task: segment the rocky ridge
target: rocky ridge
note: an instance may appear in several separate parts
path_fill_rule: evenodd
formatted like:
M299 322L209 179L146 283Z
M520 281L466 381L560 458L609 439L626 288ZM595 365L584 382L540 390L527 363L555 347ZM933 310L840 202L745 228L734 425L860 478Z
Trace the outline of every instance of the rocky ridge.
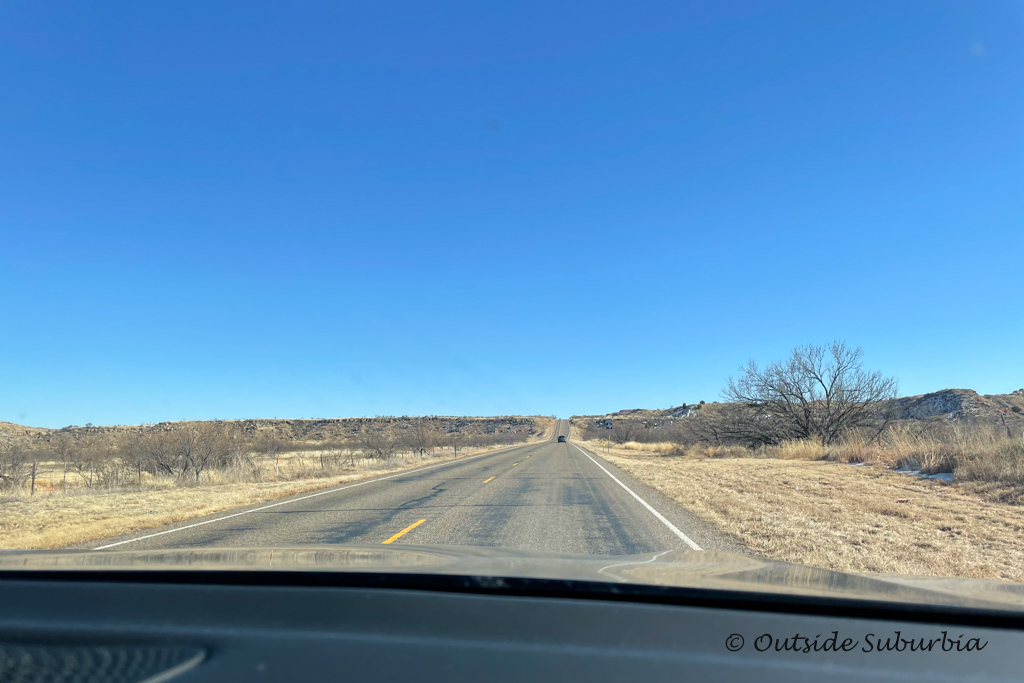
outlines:
M534 416L462 417L435 416L415 417L388 417L368 418L282 419L214 420L210 422L237 428L247 436L277 439L283 441L319 441L342 440L368 430L390 428L399 431L411 431L425 425L441 433L458 432L466 436L485 434L511 434L532 435L544 430L547 419ZM75 437L88 437L105 434L132 433L154 433L170 431L187 422L166 422L142 425L70 426L59 429L34 428L0 421L0 443L18 437L34 441L48 441L58 434L65 433Z

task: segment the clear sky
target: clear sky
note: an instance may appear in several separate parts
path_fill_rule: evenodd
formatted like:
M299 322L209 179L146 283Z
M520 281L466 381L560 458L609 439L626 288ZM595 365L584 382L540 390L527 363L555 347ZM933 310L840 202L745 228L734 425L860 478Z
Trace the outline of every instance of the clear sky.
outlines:
M243 417L325 417L388 414L575 414L717 399L726 378L748 359L773 360L799 344L840 339L865 348L867 364L897 377L905 394L960 386L994 394L1024 387L1024 4L1016 1L604 2L40 2L8 0L0 12L0 420L43 426Z

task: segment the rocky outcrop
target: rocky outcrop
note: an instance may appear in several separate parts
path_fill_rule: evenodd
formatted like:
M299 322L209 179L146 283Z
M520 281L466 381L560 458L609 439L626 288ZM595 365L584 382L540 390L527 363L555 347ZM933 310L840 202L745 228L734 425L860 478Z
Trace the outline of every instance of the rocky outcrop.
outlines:
M966 389L947 389L927 394L897 399L897 419L912 420L951 420L982 423L1003 424L1008 420L1016 421L1021 419L1021 415L1024 410L1024 392L1019 390L1006 394L979 395L976 391Z
M925 419L943 416L953 419L960 419L978 414L981 410L980 401L981 397L974 390L954 389L948 389L927 394L900 398L896 401L898 408L897 419Z

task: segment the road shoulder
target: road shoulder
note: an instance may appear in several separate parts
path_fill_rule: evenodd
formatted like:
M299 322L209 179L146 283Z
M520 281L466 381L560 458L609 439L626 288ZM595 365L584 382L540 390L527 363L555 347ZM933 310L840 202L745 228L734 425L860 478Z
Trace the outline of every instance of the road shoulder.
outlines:
M611 447L606 455L600 445L590 444L608 462L659 491L730 537L741 539L750 553L773 559L844 572L979 578L1024 581L1024 510L1019 506L988 501L955 484L904 474L883 467L857 463L761 458L710 458L667 456L652 452Z
M755 554L736 538L717 529L714 525L682 506L675 500L652 486L638 479L605 458L598 452L577 441L571 441L572 446L579 448L596 459L600 465L619 481L653 508L704 550L751 554ZM643 514L651 514L653 523L662 524L651 513L645 510Z

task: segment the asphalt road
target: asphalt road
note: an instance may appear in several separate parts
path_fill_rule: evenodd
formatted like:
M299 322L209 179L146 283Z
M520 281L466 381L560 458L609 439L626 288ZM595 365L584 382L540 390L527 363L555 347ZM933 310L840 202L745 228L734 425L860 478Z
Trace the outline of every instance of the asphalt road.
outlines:
M655 491L639 483L605 461L571 443L558 443L554 436L568 434L569 422L562 420L551 440L422 468L369 483L319 493L299 495L269 507L263 504L102 541L93 541L83 547L125 550L226 547L281 547L301 545L398 543L487 546L521 550L589 554L628 554L690 548L738 551L737 544Z

